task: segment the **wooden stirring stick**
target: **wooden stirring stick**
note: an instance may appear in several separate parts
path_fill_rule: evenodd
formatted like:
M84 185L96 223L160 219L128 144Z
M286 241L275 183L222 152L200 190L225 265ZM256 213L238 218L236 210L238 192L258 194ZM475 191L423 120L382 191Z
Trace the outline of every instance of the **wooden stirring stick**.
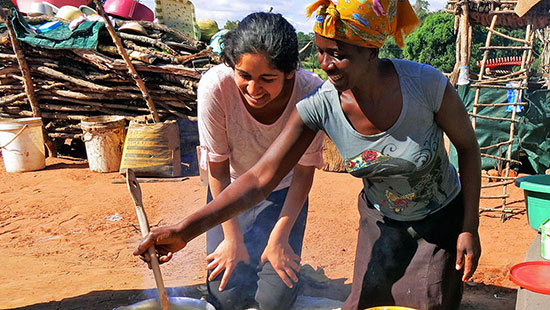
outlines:
M134 202L135 208L141 231L142 237L146 237L149 232L149 224L143 207L141 190L134 173L132 169L127 169L126 178L127 185ZM151 264L158 292L162 307L162 310L169 310L169 303L162 277L158 260L155 251L154 246L147 249L151 259Z

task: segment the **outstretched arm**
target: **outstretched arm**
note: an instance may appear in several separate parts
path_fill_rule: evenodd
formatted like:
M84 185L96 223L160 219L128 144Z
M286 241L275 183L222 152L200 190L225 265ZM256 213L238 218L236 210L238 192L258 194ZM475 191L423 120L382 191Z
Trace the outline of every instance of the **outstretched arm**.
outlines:
M154 245L159 253L159 262L167 262L174 253L184 247L188 242L209 229L245 211L266 198L283 178L296 164L314 138L316 133L305 125L295 109L282 132L269 148L256 165L231 184L212 201L175 225L162 227L153 231L143 240L133 254L140 255L144 253L148 247Z
M471 278L477 267L481 253L481 249L478 231L479 221L479 205L481 181L481 166L480 151L476 136L471 124L465 107L453 86L448 82L440 109L436 115L436 122L445 132L457 150L458 156L459 171L464 197L464 221L461 234L459 235L457 243L457 257L456 266L457 270L464 267L464 273L463 280L465 281Z

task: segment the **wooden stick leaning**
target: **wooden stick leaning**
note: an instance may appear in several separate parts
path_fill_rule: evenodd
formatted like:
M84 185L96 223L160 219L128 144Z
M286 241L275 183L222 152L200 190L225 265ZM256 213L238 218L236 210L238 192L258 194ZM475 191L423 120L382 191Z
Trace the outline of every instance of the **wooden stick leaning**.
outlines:
M12 25L11 20L12 15L10 11L2 9L0 9L0 14L1 20L5 21L5 24L8 30L9 35L13 50L17 59L23 80L23 83L26 95L31 107L33 117L42 117L42 114L38 104L38 99L36 98L35 89L31 75L31 71L27 62L21 46L18 40ZM55 157L57 153L56 147L52 141L48 138L46 130L42 128L44 140L44 144L48 150L50 156Z
M133 199L140 228L143 237L147 236L149 232L149 224L143 207L141 190L138 182L132 169L127 169L126 176L126 182L131 195ZM147 249L151 259L150 263L153 271L161 304L163 310L169 310L169 304L161 273L159 263L155 251L154 246Z
M160 122L160 119L158 115L155 107L151 97L143 81L133 65L127 53L122 44L121 40L116 33L99 0L94 0L98 13L102 16L105 22L105 25L113 41L117 48L119 53L124 60L129 71L129 72L134 79L137 85L140 90L153 118L154 122Z
M18 62L20 71L24 79L23 83L25 90L26 95L30 103L34 117L41 117L41 113L39 108L37 99L36 99L34 86L30 72L30 69L23 53L20 45L10 20L12 14L7 12L9 11L0 10L0 14L5 23L7 27L12 47Z

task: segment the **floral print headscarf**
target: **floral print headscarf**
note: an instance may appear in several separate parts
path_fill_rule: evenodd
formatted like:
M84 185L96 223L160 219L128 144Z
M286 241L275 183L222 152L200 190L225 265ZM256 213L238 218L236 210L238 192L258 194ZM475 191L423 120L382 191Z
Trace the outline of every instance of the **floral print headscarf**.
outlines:
M310 16L318 9L314 29L315 32L322 36L355 45L370 48L381 48L388 36L393 36L397 45L403 48L405 36L412 32L420 22L417 17L408 0L317 0L307 8L307 15ZM373 5L374 1L378 2L383 6L385 14L376 15L379 10Z

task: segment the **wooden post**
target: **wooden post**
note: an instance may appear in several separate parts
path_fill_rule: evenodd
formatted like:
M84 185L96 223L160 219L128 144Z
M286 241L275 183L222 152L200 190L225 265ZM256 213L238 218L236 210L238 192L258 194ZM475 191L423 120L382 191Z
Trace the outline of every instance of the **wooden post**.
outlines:
M9 35L13 50L16 56L23 79L24 86L26 95L30 103L33 114L33 116L37 117L41 117L41 112L38 106L38 100L36 99L34 86L30 72L30 69L26 60L23 52L12 25L10 21L12 16L8 10L2 9L0 12L1 16L7 27Z
M461 21L459 25L460 48L460 52L459 69L466 68L466 72L468 72L470 57L469 58L470 53L469 48L470 48L469 41L469 34L470 36L469 29L470 28L469 21L469 10L468 1L464 0L462 6L462 10ZM467 77L469 79L469 73Z
M133 65L127 53L122 44L121 40L116 33L100 2L98 0L94 0L95 5L98 12L103 18L105 22L105 25L113 41L116 46L119 53L123 59L128 69L130 74L135 81L142 94L144 100L145 100L154 121L155 122L160 122L160 120L154 104L145 84L141 78L139 74Z
M41 113L35 93L35 90L29 66L25 58L24 53L14 31L11 21L12 16L10 11L6 9L0 9L0 18L4 21L8 31L13 50L16 56L23 79L24 88L31 107L33 117L42 117ZM43 132L44 142L50 156L54 157L58 154L55 145L49 138L43 126Z
M454 27L453 30L457 35L455 43L456 47L455 48L455 64L452 72L449 79L451 84L456 87L458 79L459 72L460 54L460 43L461 39L460 36L460 32L458 31L460 23L461 17L461 15L455 15Z

